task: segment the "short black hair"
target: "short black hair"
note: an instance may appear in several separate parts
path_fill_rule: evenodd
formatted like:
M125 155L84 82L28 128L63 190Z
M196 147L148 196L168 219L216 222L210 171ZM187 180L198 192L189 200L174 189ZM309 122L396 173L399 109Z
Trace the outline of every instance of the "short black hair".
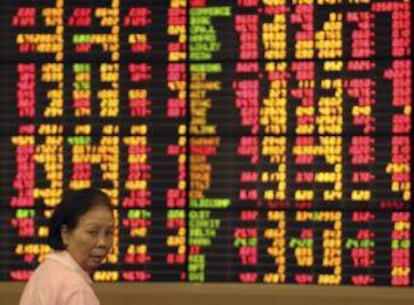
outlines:
M55 250L62 250L66 249L61 236L61 232L62 226L66 226L69 231L75 229L78 223L80 217L96 206L103 206L108 207L108 209L112 211L111 201L108 195L98 188L84 188L86 189L73 190L69 190L64 193L62 200L57 206L52 216L49 221L49 228L48 245Z

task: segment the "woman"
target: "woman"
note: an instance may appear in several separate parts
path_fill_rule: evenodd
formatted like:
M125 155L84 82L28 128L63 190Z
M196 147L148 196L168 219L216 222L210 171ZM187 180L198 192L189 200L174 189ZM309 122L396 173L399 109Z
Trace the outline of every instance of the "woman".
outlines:
M92 188L75 191L64 197L62 201L57 207L49 222L49 236L48 243L54 250L34 272L26 285L20 300L20 305L99 305L99 301L90 285L92 281L89 274L101 264L111 249L113 239L114 223L110 198L101 190Z

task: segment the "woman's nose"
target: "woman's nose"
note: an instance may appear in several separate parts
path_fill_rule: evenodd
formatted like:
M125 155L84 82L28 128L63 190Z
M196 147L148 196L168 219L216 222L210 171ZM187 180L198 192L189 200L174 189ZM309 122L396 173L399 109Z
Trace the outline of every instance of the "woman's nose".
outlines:
M108 238L104 235L106 234L99 234L98 236L97 245L98 247L102 247L106 248L108 244Z

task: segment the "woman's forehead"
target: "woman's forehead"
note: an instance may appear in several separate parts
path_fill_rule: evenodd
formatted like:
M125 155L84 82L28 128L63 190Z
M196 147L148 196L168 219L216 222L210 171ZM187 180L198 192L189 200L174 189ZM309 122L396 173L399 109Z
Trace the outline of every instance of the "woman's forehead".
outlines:
M106 207L102 206L97 206L92 208L87 212L81 216L79 220L79 224L90 224L109 225L113 225L113 215L111 211Z

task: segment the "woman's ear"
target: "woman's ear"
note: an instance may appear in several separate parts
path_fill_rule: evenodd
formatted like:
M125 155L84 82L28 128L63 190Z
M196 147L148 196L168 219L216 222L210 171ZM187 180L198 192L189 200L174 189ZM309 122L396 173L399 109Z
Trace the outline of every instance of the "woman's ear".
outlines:
M61 228L60 232L62 241L65 247L67 247L69 242L69 233L68 229L66 225L62 225Z

